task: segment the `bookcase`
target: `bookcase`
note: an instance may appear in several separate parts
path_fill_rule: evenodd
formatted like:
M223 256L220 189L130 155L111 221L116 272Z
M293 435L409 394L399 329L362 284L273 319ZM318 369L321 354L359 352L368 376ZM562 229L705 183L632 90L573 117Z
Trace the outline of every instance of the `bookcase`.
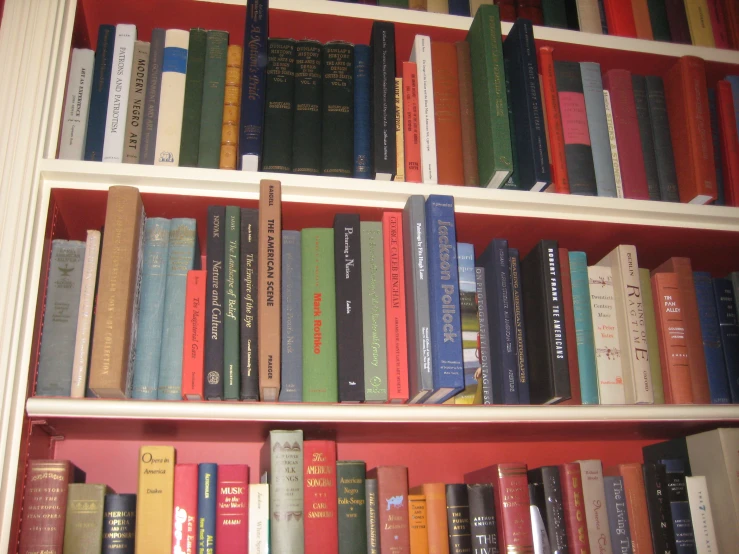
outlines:
M565 248L583 250L595 261L620 243L636 244L641 267L653 268L671 256L689 256L695 269L722 275L739 268L739 208L669 203L323 177L55 160L70 48L94 45L99 23L135 22L140 38L147 40L153 27L224 29L238 45L243 41L244 0L6 0L0 38L0 206L0 265L5 279L0 298L0 422L0 550L14 552L26 462L34 458L71 459L87 472L88 482L106 482L118 492L135 492L137 470L136 453L141 444L173 444L182 462L248 463L257 480L258 452L269 428L302 428L309 437L336 437L339 459L364 459L369 467L381 464L407 464L412 485L430 481L459 482L463 473L495 462L521 460L533 466L599 457L605 464L641 461L641 446L660 440L722 426L739 426L739 406L420 406L155 402L32 398L50 238L84 239L85 230L103 225L107 187L118 183L140 188L148 216L196 217L203 246L206 212L209 202L256 208L261 177L282 181L284 229L331 225L334 213L351 211L378 222L384 209L401 209L410 194L454 194L458 219L458 240L474 243L479 252L493 236L505 237L524 254L541 238L556 239ZM471 18L317 0L270 0L270 35L367 43L373 19L396 23L397 61L407 60L415 34L426 34L439 41L463 40ZM705 59L709 86L728 73L739 73L739 52L535 27L536 42L554 47L556 59L599 62L604 70L617 67L662 76L679 55L695 55Z

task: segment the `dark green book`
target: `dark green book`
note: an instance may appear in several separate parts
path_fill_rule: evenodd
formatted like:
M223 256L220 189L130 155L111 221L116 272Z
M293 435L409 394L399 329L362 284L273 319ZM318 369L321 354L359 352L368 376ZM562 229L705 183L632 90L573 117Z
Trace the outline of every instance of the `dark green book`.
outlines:
M185 167L197 167L203 96L203 85L205 62L206 38L207 33L204 29L194 28L190 30L187 57L187 63L180 152L179 165Z
M353 44L337 41L325 44L323 48L323 99L322 122L322 175L349 177L353 176L353 158L354 136L353 111L354 105L353 78Z
M542 0L541 4L543 15L544 25L548 27L556 27L566 29L568 28L567 15L565 4L565 0Z
M365 480L366 472L365 461L337 461L338 515L338 554L367 554Z
M300 40L296 46L295 83L292 153L292 164L293 172L300 174L319 175L321 171L321 139L322 75L322 52L323 48L320 42L309 40Z
M262 164L262 171L288 173L292 171L293 104L294 100L295 52L296 41L292 39L283 39L269 38L268 43L268 58L265 99L264 130Z
M239 276L240 266L239 262L240 244L240 208L235 206L226 206L225 252L225 259L224 321L224 400L240 400L240 351L239 347L240 331L239 304L240 297L239 290L240 281Z
M202 98L202 105L197 166L201 167L218 169L220 164L221 137L223 125L223 114L228 44L229 34L224 31L212 30L207 32Z
M383 6L392 7L396 7L408 9L409 5L408 0L378 0L376 5Z
M670 31L666 7L665 0L647 0L649 14L654 40L670 42L672 41Z

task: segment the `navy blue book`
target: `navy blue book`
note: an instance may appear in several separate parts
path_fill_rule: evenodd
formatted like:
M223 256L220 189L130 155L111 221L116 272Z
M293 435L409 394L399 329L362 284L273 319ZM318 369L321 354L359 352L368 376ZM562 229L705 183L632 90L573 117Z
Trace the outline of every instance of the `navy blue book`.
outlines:
M454 15L470 17L470 0L449 0L448 5L449 10L449 14Z
M523 317L523 295L520 268L520 255L518 249L509 248L509 269L511 277L511 287L513 304L515 343L518 373L518 394L519 404L530 405L530 394L528 360L526 350L526 338Z
M519 404L517 351L513 334L511 330L515 327L511 278L509 267L509 252L507 239L493 239L477 260L476 265L483 267L485 271L486 288L488 307L488 318L491 360L492 358L493 404Z
M693 278L699 315L699 321L703 343L711 402L713 404L731 403L731 399L721 338L721 334L711 274L707 272L693 272Z
M102 161L102 156L105 132L108 99L111 77L114 44L116 32L116 27L112 25L100 25L98 35L93 76L93 84L91 92L86 134L84 160L89 161Z
M267 51L268 25L268 0L253 0L247 3L244 43L244 57L242 67L242 79L241 118L240 122L238 167L243 170L258 171L261 163L264 118L266 69L268 60Z
M722 343L732 403L739 403L739 328L734 294L731 279L717 278L713 281Z
M216 545L215 541L216 523L217 485L217 464L213 463L199 463L198 469L198 552L215 552Z
M371 82L370 78L371 48L366 45L355 45L354 50L354 153L353 157L354 163L353 172L354 178L372 179L371 153L371 137L370 92Z
M103 537L101 554L112 554L135 553L135 546L136 494L106 494L104 502L103 523Z
M519 18L513 25L503 44L503 54L506 61L506 67L510 69L510 100L515 126L515 137L513 145L518 163L516 182L518 188L525 190L540 191L545 189L552 183L542 107L542 103L535 46L533 32L533 26L530 20Z
M714 154L714 164L716 172L717 194L717 198L714 205L725 205L724 179L723 174L723 168L721 158L721 150L718 117L716 103L716 94L715 89L709 87L708 93L710 121L712 134L712 139Z
M696 554L696 546L686 486L685 469L682 461L678 459L664 459L659 462L665 466L667 481L667 495L670 507L677 554Z
M223 398L224 390L223 380L224 370L223 301L224 295L225 219L225 206L208 206L208 227L206 261L207 259L206 304L204 364L204 395L207 400L219 400Z
M428 255L428 279L429 287L431 359L434 391L424 402L430 404L439 404L464 389L464 380L461 323L460 314L458 268L456 247L457 241L454 208L454 197L445 195L430 195L426 202L426 216Z
M397 171L396 156L396 117L402 117L402 114L396 114L395 97L395 80L396 74L395 57L395 28L394 23L382 21L375 21L372 26L370 42L371 56L371 98L370 102L372 127L371 153L372 175L377 180L393 180Z

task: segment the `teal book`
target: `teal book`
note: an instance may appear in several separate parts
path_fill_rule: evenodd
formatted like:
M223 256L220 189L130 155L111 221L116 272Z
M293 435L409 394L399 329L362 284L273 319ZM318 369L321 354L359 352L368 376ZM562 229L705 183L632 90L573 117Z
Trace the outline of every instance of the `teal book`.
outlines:
M143 258L136 346L135 355L132 397L136 399L157 400L161 347L161 337L164 314L164 301L166 286L166 274L171 223L169 219L161 218L146 218L143 242Z
M189 31L189 44L186 57L187 61L180 147L179 165L183 167L197 167L198 163L200 130L201 126L201 117L203 105L203 84L205 65L206 39L207 34L204 29L194 28Z
M599 399L593 325L588 277L586 253L577 251L570 251L569 256L573 303L573 308L575 324L582 404L599 404Z
M235 206L226 206L226 223L225 236L226 246L225 267L224 312L224 400L240 400L240 358L239 277L240 265L239 261L240 245L240 208Z
M185 304L187 271L200 268L200 260L196 229L196 220L188 218L176 218L171 220L168 259L167 263L166 292L164 299L164 323L161 333L161 352L157 398L161 400L182 400L182 374L185 319Z

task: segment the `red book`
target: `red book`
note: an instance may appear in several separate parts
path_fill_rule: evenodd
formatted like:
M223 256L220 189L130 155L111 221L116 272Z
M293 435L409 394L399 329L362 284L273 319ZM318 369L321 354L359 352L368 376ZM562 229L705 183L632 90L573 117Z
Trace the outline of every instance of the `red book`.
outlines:
M197 527L198 481L198 464L176 464L174 476L174 495L173 536L172 541L173 553L192 554L197 554Z
M551 171L555 192L569 195L570 191L565 152L564 134L556 82L553 57L553 47L540 47L538 53L539 69L541 73L542 87L542 94L545 107L546 125L548 136L548 144L551 161Z
M579 365L577 355L577 340L575 328L573 300L568 249L563 248L559 248L558 251L561 274L562 294L564 317L565 322L571 394L571 398L560 403L566 405L582 405L579 370Z
M632 544L634 553L643 554L653 554L651 531L643 475L641 463L625 463L605 470L603 475L614 476L621 476L623 480L627 511Z
M729 42L731 48L739 50L739 3L734 0L720 0L725 18L728 42Z
M390 403L406 403L409 397L406 313L403 240L402 233L402 212L387 211L382 215L385 286L387 352L388 360L388 399Z
M336 445L334 441L326 440L305 440L303 456L304 464L304 518L305 554L338 554L338 508L336 474ZM407 515L407 503L404 507Z
M721 0L707 0L707 4L710 15L711 23L716 48L722 48L726 49L730 48L726 22L726 18Z
M403 62L403 106L404 136L405 174L406 182L422 183L422 175L420 165L420 142L418 100L417 66L414 62Z
M544 25L543 12L540 5L528 5L524 2L519 2L516 8L517 17L528 19L535 25Z
M603 80L603 85L610 93L617 147L624 193L625 198L649 200L649 194L640 133L632 83L631 73L627 70L613 69L605 73Z
M204 317L206 286L206 270L189 270L187 276L185 310L185 322L183 360L182 395L184 400L202 400L204 384L203 378L204 366L204 342L205 322Z
M380 466L371 470L367 474L367 479L377 479L378 485L378 503L380 538L380 554L410 554L409 514L408 507L408 471L406 466Z
M498 539L498 548L500 552L534 552L528 490L527 469L526 463L513 462L490 466L465 474L465 483L470 484L493 483L495 492Z
M574 463L566 463L559 466L563 505L568 543L570 554L589 554L589 538L585 514L580 463Z
M637 34L632 5L630 0L604 0L604 4L609 35L619 35L620 36L637 38Z
M217 553L222 554L242 554L248 550L248 496L249 470L246 464L238 464L228 465L218 465L217 482L216 528L216 537Z
M732 91L730 83L722 80L717 83L716 94L722 166L724 179L724 190L726 198L726 205L733 206L739 206L739 138L737 130Z
M456 49L453 43L431 41L433 87L436 137L438 183L449 185L464 185L461 115L458 76L458 67Z
M493 4L499 6L500 18L502 21L513 22L516 20L517 16L516 9L515 0L493 0Z
M680 198L681 202L703 204L713 202L717 197L716 173L715 168L704 60L696 57L684 56L668 71L664 79L665 96L674 155Z
M660 357L665 403L672 404L691 404L694 400L692 391L689 362L690 360L686 336L685 316L681 299L681 292L678 282L678 276L674 273L656 273L652 277L653 298Z

